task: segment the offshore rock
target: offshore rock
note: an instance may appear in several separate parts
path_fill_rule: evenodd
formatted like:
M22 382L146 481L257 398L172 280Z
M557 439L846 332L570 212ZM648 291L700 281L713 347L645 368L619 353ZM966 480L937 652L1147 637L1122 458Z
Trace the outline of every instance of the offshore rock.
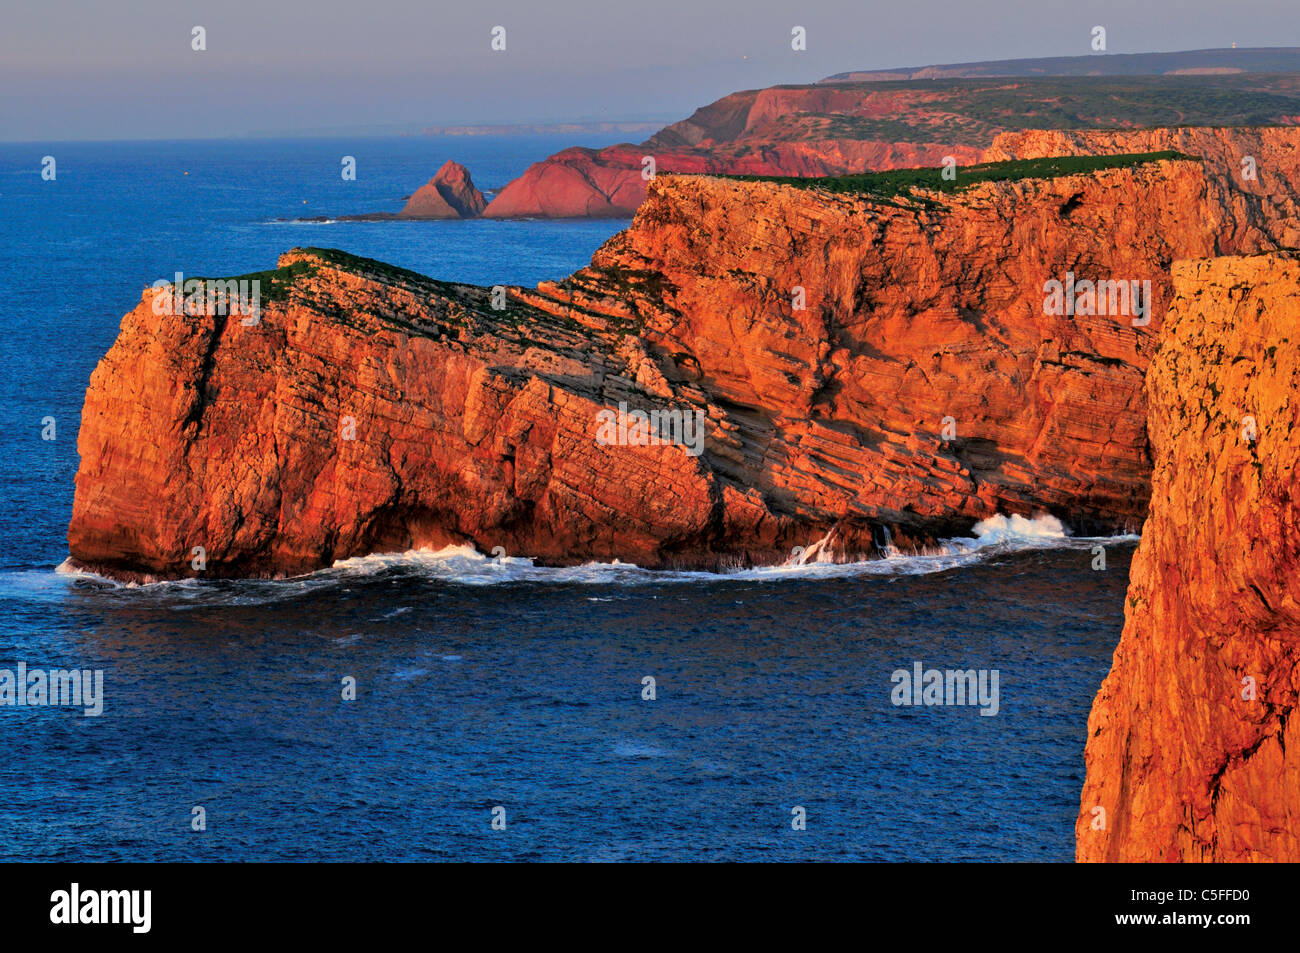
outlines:
M467 168L449 159L438 171L432 179L413 194L396 217L400 219L450 219L475 217L482 214L487 205L485 198L474 185Z

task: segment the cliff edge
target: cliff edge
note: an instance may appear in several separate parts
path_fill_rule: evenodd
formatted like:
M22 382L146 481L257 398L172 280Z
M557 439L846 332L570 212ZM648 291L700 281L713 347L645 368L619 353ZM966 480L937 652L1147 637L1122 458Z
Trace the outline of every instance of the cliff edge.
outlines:
M1159 352L1148 372L1149 425L1154 465L1151 508L1132 567L1123 635L1088 722L1087 773L1076 832L1079 861L1300 861L1300 721L1293 720L1300 686L1300 480L1300 255L1280 253L1177 263L1173 270L1175 294Z
M1142 380L1170 297L1170 262L1221 253L1231 211L1215 206L1201 163L1186 159L1132 156L1007 164L946 193L881 177L796 185L706 177L658 177L632 226L597 251L590 266L561 282L496 290L438 281L335 251L294 250L268 276L257 323L217 313L173 314L156 306L167 290L147 289L92 377L83 413L69 550L75 562L121 577L280 575L308 571L359 554L462 542L555 563L621 559L652 567L784 561L792 547L828 538L841 558L871 556L890 543L913 548L962 533L993 513L1053 513L1079 532L1136 530L1147 509L1149 473ZM1074 280L1112 283L1110 306L1049 309L1045 288ZM642 440L637 413L673 423L666 440Z

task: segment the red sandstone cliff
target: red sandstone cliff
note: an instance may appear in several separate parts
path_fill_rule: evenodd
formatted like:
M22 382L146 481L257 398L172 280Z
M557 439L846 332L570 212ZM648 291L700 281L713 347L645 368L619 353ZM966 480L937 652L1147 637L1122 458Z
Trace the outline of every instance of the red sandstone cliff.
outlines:
M485 198L473 184L468 168L449 159L438 171L432 179L413 194L396 217L402 219L450 219L475 217L483 213L487 205Z
M1141 382L1169 296L1168 266L1174 258L1216 254L1234 230L1197 161L1164 161L1086 175L986 184L956 195L887 200L704 177L659 177L631 228L610 240L587 267L563 282L510 291L507 310L492 310L488 289L442 283L339 253L295 252L282 258L284 280L254 328L220 317L155 315L150 289L91 378L78 446L82 459L68 540L74 560L116 574L188 575L193 547L203 546L209 576L307 571L359 553L465 541L557 562L620 558L651 566L775 560L833 530L841 555L873 553L883 527L905 546L959 533L990 513L1051 511L1080 529L1135 529L1146 510L1149 472ZM1129 315L1045 315L1043 282L1069 272L1095 279L1150 280L1156 301L1151 325L1135 328ZM622 401L634 409L676 408L705 415L707 438L699 457L678 446L604 446L595 441L598 414ZM944 419L951 417L956 439L942 440Z
M541 162L533 164L525 173L502 188L487 208L485 215L492 218L531 217L566 218L582 217L599 218L630 217L645 196L645 185L640 158L608 150L600 151L576 147L563 151Z
M739 155L705 146L680 150L664 149L654 143L612 146L601 150L570 148L535 164L502 189L488 206L485 217L609 218L632 217L647 194L648 176L646 158L654 159L654 173L724 173L770 175L818 176L862 170L938 166L947 155L962 163L976 161L978 149L938 144L920 144L873 141L828 140L824 141L765 144Z
M1065 81L1050 77L992 78L900 83L876 82L773 87L733 93L701 108L689 118L664 128L639 145L621 144L600 150L570 148L534 165L497 195L485 213L490 217L630 217L646 194L643 159L653 157L657 173L698 172L807 176L937 166L950 155L960 164L996 159L996 154L984 155L999 134L1029 128L1077 129L1163 127L1179 124L1224 129L1271 124L1293 126L1300 121L1300 77L1293 73L1270 73L1238 77L1206 79L1073 77Z
M1108 131L1034 131L1000 134L983 156L983 162L1068 155L1104 155L1173 150L1202 158L1213 204L1226 211L1224 248L1293 247L1300 245L1300 130L1293 127L1249 127L1227 128L1182 127L1172 128Z
M1123 635L1088 722L1087 773L1076 832L1079 861L1298 861L1300 852L1300 720L1293 718L1300 690L1300 484L1295 465L1300 456L1300 257L1285 254L1184 262L1174 265L1175 296L1158 355L1148 372L1149 428L1154 464L1151 510L1132 567Z
M887 122L902 114L922 115L936 98L923 92L807 86L773 88L736 92L697 110L690 118L668 126L640 145L622 144L597 150L572 147L536 164L500 191L488 208L487 217L631 217L646 195L645 157L654 158L656 173L723 173L810 176L883 169L937 166L949 155L962 164L976 161L993 132L982 142L961 142L949 136L931 136L919 126L914 140L877 133L842 128L855 123Z

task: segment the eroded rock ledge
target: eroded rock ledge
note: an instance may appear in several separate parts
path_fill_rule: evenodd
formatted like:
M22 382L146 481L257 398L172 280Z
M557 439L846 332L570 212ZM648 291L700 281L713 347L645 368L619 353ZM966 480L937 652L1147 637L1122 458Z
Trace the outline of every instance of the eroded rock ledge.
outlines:
M1300 861L1300 719L1294 719L1300 678L1300 426L1300 255L1280 254L1177 263L1174 268L1175 296L1159 353L1147 374L1154 471L1151 510L1132 567L1123 635L1088 722L1087 779L1077 826L1077 858L1086 861Z
M1149 470L1142 380L1169 300L1171 261L1253 249L1234 245L1267 240L1277 223L1257 201L1243 230L1198 161L1162 159L1088 173L982 184L955 195L864 196L706 177L659 177L633 223L566 281L507 291L506 310L493 309L490 289L446 283L337 252L298 249L283 256L257 326L220 316L155 314L149 289L90 380L78 446L82 458L68 542L74 561L116 576L189 576L194 548L203 546L207 576L292 575L363 553L466 542L555 563L617 558L654 566L772 562L834 530L836 551L845 558L874 554L886 533L904 548L959 534L990 514L1052 512L1078 531L1136 530L1147 510ZM604 446L595 440L599 412L621 402L638 409L673 408L705 415L707 438L698 457L679 446ZM1045 315L1043 286L1070 273L1095 280L1151 281L1155 300L1150 326L1134 327L1130 315ZM942 439L947 417L957 439Z

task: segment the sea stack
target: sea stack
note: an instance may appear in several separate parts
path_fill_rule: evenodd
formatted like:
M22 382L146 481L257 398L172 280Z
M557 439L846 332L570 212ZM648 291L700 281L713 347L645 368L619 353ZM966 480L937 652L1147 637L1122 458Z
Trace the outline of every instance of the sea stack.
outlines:
M484 196L473 184L469 171L466 167L449 159L438 171L432 179L413 194L397 217L403 219L447 219L472 218L481 215L487 206Z

